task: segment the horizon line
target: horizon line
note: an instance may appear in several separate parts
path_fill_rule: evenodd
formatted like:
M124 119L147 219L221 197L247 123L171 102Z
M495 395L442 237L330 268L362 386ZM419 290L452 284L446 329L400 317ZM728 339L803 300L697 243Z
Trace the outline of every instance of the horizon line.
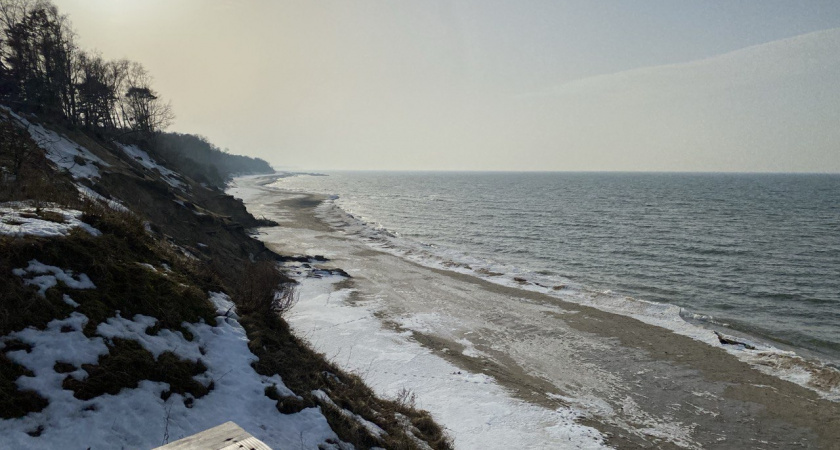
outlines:
M564 173L617 174L691 174L724 175L840 175L840 172L820 172L798 171L785 172L777 171L706 171L652 170L496 170L468 169L282 169L274 168L275 173L311 174L323 172L384 172L407 173L507 173L526 174L530 173L537 174Z

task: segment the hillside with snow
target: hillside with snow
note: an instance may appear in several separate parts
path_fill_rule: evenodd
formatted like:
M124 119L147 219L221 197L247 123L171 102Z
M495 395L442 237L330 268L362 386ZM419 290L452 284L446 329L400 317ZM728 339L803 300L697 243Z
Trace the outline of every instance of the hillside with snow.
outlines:
M452 448L449 439L427 413L405 403L377 398L358 376L344 373L293 336L280 315L295 299L295 282L280 271L281 258L249 235L248 228L271 224L248 215L243 205L217 188L170 169L153 149L140 142L105 141L76 128L51 125L4 107L0 112L0 355L0 449L53 448L153 448L231 421L272 448L333 449L370 448Z

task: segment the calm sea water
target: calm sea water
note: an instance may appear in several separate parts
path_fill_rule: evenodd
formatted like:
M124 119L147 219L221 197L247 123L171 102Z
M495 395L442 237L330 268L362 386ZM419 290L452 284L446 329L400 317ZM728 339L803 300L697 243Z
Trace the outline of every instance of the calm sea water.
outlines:
M595 290L604 290L641 299L678 305L691 313L758 336L814 351L835 363L840 361L840 175L517 173L444 173L340 172L325 177L299 176L279 180L278 187L340 196L335 204L374 227L383 227L408 242L421 243L448 257L460 256L523 273L532 273Z

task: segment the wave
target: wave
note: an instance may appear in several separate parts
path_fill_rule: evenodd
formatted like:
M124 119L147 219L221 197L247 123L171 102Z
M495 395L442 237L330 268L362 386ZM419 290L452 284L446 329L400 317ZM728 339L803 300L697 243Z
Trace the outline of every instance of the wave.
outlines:
M586 286L550 271L530 271L505 263L475 256L450 248L405 237L368 217L355 213L346 205L341 203L341 196L329 195L316 209L317 217L331 226L342 229L346 235L362 240L372 247L427 267L470 275L499 285L543 293L560 300L597 308L609 312L634 318L648 324L660 327L725 350L762 371L814 390L824 398L840 402L840 371L822 361L803 358L792 351L782 349L747 331L738 334L745 345L724 345L714 329L724 329L727 333L738 332L737 324L687 310L677 305L645 300L619 294L609 290L601 290Z
M509 264L477 257L449 248L404 237L399 232L390 229L364 216L356 214L337 202L341 197L332 195L315 210L319 218L332 226L340 227L348 234L364 240L370 245L384 249L388 252L428 267L451 270L475 276L498 284L545 293L557 298L629 315L641 314L662 319L681 321L683 314L690 314L677 305L649 301L621 295L608 290L599 290L577 283L550 270L528 271Z

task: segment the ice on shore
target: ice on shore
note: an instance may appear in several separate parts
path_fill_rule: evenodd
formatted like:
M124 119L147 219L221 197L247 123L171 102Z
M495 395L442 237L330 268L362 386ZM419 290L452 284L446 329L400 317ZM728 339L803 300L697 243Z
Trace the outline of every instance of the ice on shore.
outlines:
M445 426L454 438L456 448L562 448L589 449L604 448L603 438L597 430L578 424L579 412L568 408L549 409L512 398L508 392L487 375L465 371L439 357L412 339L410 334L384 328L374 314L375 305L362 302L348 303L353 289L333 290L343 278L335 275L318 278L307 277L304 269L300 279L300 301L286 318L296 334L304 337L317 349L338 365L357 374L380 395L395 399L402 390L408 390L415 394L417 407L430 411L435 419ZM430 316L412 321L412 325L422 327L422 320L435 320Z
M683 309L678 306L618 295L610 291L594 291L565 280L557 280L532 273L521 273L516 268L478 259L447 249L415 242L401 237L345 210L338 202L339 197L332 196L316 207L316 216L325 222L343 230L343 234L359 241L370 247L430 268L445 270L477 277L494 284L546 294L568 302L589 306L612 313L633 318L647 324L663 328L715 347L719 347L762 372L797 384L814 391L823 398L834 401L840 401L840 385L837 381L837 369L818 361L807 360L790 351L783 350L762 342L753 342L752 349L742 346L722 345L714 331L687 321L683 317ZM562 283L562 289L554 289L558 282ZM408 320L420 320L415 316Z

